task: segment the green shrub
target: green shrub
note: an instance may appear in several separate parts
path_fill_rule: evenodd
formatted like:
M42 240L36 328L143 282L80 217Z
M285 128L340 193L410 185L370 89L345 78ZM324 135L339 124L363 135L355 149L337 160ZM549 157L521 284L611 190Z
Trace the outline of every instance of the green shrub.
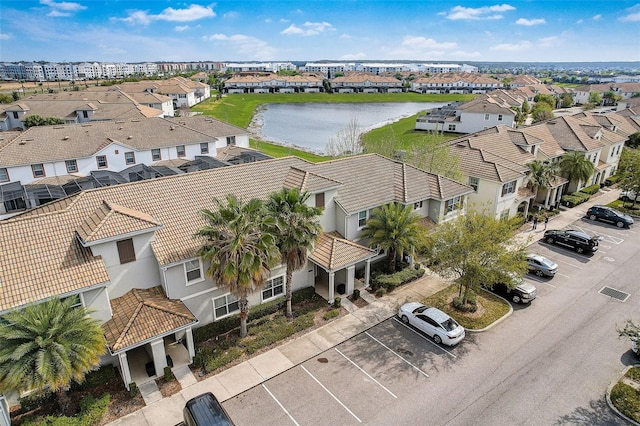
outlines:
M522 216L518 216L508 219L511 229L516 230L520 228L525 222L525 218Z
M133 398L137 396L138 392L138 390L136 382L131 382L129 386L129 394L131 398Z
M593 195L600 191L600 186L599 184L595 184L581 189L579 192L585 193L591 195Z
M336 308L336 309L341 307L341 297L337 296L334 299L333 303L333 307Z
M93 396L89 395L85 396L80 402L80 409L79 413L72 417L56 416L39 417L29 421L21 422L25 426L92 426L99 423L106 414L111 398L110 394L105 394L96 400Z
M625 374L625 376L630 378L636 381L640 381L640 367L631 367Z
M381 297L385 295L387 292L385 288L384 287L380 287L375 291L375 295L378 297Z
M463 304L463 298L457 295L452 302L453 307L460 311L467 312L476 312L477 308L477 304L475 298L469 297L466 304Z
M169 367L168 365L164 367L163 376L164 374L164 381L167 382L171 381L174 377L170 365Z
M117 373L115 369L112 365L104 365L97 370L88 372L85 376L83 382L78 384L78 383L73 382L70 388L71 391L77 391L89 389L98 387L98 386L106 384L117 378Z
M235 360L241 356L243 352L241 348L237 347L232 347L226 350L217 349L219 350L204 351L199 355L203 358L199 362L205 372L211 372Z
M22 398L19 398L20 409L20 413L31 411L55 400L55 395L49 391L44 391L42 392L36 392Z
M380 275L373 279L371 286L376 292L378 288L383 288L388 292L393 290L398 286L412 281L424 275L425 270L421 268L417 269L412 267L406 267L398 272L388 275Z
M353 294L353 298L354 300L358 300L360 297L360 290L358 289L354 289Z
M584 203L590 199L590 195L586 193L582 192L574 192L574 193L567 195L562 196L561 200L561 204L569 207L573 207L580 204Z
M328 320L336 317L339 316L340 311L337 309L331 309L323 315L323 319L326 320Z
M620 176L618 175L613 175L615 176L611 176L605 179L605 186L611 186L618 182L620 180Z

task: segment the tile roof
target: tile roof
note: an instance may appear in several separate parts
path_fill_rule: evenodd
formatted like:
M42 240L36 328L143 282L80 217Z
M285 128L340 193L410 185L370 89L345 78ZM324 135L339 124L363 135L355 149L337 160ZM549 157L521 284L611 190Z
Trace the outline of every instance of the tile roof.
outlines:
M116 353L129 348L134 347L152 338L168 334L177 330L197 323L197 319L181 301L168 299L160 286L147 289L132 289L123 296L110 300L113 314L111 319L102 325L107 343L111 353Z
M83 248L75 232L90 240L112 236L116 233L142 229L160 224L161 228L156 230L152 250L159 264L166 265L193 257L202 242L194 237L195 231L205 223L198 210L213 207L212 198L222 199L230 193L242 199L263 198L283 187L293 168L308 172L308 187L319 190L333 188L340 182L335 200L350 214L394 201L406 203L432 198L443 200L471 192L471 188L449 179L440 177L375 154L369 154L316 164L294 157L274 159L88 190L49 203L0 223L0 311L49 296L67 293L107 282L110 278L100 257L93 258L88 248ZM112 217L105 220L111 210Z
M101 205L91 214L84 221L77 230L78 235L85 246L91 243L106 239L115 238L119 236L128 235L138 232L159 229L162 225L154 220L150 215L114 204L103 201Z
M14 166L65 160L72 158L87 158L112 143L119 143L137 150L141 150L214 141L218 137L242 134L247 132L234 126L228 125L213 119L195 118L184 118L179 121L162 118L147 118L140 120L130 120L95 122L76 124L49 126L38 126L29 128L0 147L0 167ZM188 127L191 122L195 128Z
M589 123L572 116L563 116L542 122L532 127L543 126L547 127L551 135L564 150L583 151L591 151L601 148L606 145L596 138L602 129L599 125Z
M329 272L338 270L356 263L376 256L378 252L343 238L339 233L335 232L321 234L314 247L313 252L309 255L309 259Z

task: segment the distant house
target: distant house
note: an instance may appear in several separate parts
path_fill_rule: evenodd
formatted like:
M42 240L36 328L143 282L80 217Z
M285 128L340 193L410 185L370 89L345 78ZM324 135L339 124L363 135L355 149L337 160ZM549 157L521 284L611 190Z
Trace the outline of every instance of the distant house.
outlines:
M280 75L268 73L261 75L237 75L230 78L225 81L225 92L230 94L247 93L317 93L323 91L323 79L314 74L294 75Z
M199 156L216 157L217 151L231 145L249 150L249 137L247 131L205 116L195 117L174 119L152 118L141 120L121 120L68 125L32 127L22 132L2 132L0 136L7 136L6 140L0 142L0 215L14 213L46 203L84 189L159 177L182 172L179 168L159 168L158 161L181 159L185 161L195 160ZM192 164L190 170L198 165Z
M365 72L350 72L343 76L336 77L330 80L333 91L341 93L398 93L403 91L402 81L394 77L377 75Z
M423 77L413 80L410 84L410 90L415 92L422 93L442 94L446 93L453 94L480 94L504 87L503 83L495 78L480 74L474 73L446 73L442 74L437 74L427 77Z

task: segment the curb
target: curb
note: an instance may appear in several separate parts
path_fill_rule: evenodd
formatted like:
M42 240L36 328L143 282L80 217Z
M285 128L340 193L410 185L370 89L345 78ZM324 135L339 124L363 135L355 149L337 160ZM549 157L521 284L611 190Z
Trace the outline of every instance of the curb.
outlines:
M502 297L493 293L489 293L503 300L507 303L509 307L509 311L504 315L492 323L485 327L481 329L469 329L465 328L465 331L472 333L481 333L487 331L504 321L513 314L513 307L509 301Z
M611 400L610 394L613 387L618 383L619 383L626 373L629 370L633 367L640 367L639 363L626 367L622 372L617 379L610 384L607 388L605 395L607 404L612 411L619 417L625 420L633 425L640 426L640 423L637 422L631 419L622 413L616 408Z

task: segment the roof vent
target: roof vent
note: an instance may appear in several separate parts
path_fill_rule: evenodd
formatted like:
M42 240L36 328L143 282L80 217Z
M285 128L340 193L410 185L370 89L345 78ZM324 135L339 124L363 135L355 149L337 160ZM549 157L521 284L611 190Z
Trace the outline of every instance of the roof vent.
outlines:
M25 141L21 141L20 140L19 145L26 145L26 142Z
M170 126L170 130L172 131L176 129L175 128L174 126Z
M134 136L130 135L126 138L128 139L132 139L133 137Z
M63 137L63 140L68 140L69 138L69 136L67 135Z

